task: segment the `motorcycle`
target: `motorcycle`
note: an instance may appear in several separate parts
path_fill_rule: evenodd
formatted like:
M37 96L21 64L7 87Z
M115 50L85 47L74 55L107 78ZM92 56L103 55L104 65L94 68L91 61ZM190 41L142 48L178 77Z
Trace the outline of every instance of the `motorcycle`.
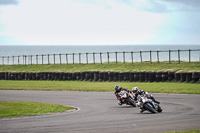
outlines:
M136 106L134 99L130 96L132 95L126 91L122 91L119 93L120 99L121 97L121 102L124 103L126 103L128 105L132 105L133 107L137 107Z
M148 94L144 94L146 95L139 95L138 98L137 106L140 107L141 111L140 110L141 114L143 111L148 111L152 113L157 113L158 111L158 113L162 112L162 109L159 104L155 102L151 99L148 98Z

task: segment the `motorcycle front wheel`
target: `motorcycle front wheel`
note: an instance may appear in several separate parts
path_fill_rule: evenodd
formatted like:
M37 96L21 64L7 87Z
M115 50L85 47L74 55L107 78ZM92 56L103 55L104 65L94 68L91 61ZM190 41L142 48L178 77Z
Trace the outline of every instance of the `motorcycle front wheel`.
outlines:
M146 104L144 106L146 110L150 111L152 113L156 113L156 110L155 109L151 107Z

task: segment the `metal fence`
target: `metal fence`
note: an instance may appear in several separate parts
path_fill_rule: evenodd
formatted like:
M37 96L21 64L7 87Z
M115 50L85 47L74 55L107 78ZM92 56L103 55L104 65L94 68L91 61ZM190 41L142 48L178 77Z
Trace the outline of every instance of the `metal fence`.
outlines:
M136 51L124 52L126 51L120 52L109 52L89 53L74 53L56 54L52 54L32 55L28 55L8 56L0 56L0 65L17 65L24 64L22 65L35 64L72 64L79 63L77 64L100 63L108 63L108 64L112 62L116 63L116 64L120 62L123 63L130 62L128 63L141 62L151 62L149 63L156 62L161 62L166 61L170 63L173 61L177 61L177 62L181 63L181 61L188 62L200 62L200 49L195 49L181 50L177 49L179 50L168 50L140 51Z

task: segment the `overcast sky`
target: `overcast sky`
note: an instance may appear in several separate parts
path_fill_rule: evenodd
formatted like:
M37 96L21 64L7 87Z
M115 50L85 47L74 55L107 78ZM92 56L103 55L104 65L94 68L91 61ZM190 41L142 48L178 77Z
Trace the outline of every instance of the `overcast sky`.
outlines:
M0 0L0 45L106 45L129 44L200 44L200 0Z

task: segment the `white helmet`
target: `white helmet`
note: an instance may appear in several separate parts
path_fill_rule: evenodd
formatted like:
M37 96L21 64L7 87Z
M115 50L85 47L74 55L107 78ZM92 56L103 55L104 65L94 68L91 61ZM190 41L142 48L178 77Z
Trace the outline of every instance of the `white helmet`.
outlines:
M139 90L138 87L134 87L133 86L132 91L135 95L138 91Z

